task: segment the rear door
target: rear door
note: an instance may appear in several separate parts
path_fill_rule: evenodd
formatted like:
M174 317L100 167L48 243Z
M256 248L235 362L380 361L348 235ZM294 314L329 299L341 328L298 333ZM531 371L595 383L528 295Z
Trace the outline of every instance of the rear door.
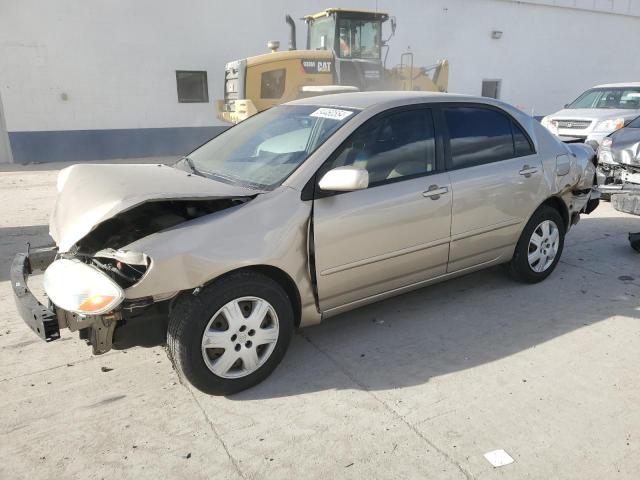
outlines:
M450 104L442 107L443 123L447 132L446 149L446 159L452 186L452 212L451 245L448 272L453 272L495 261L510 258L524 224L543 199L540 198L543 174L541 162L534 150L531 140L519 124L505 112L495 107L478 104Z
M444 170L442 152L437 146L433 117L431 109L411 107L376 116L364 124L338 148L332 157L318 173L318 179L332 168L351 164L368 170L370 178L369 189L338 193L315 192L313 221L316 276L321 310L325 311L444 274L448 256L451 215L451 200L449 176Z

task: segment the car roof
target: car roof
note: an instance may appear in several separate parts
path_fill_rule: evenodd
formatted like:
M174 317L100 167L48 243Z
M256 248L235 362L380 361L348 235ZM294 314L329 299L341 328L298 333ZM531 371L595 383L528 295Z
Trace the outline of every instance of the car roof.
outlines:
M287 105L305 105L341 107L363 110L374 106L390 108L394 106L399 106L404 104L442 102L442 101L482 103L496 105L500 106L504 108L506 104L489 98L438 92L400 91L372 91L368 92L352 92L324 95L295 100L287 103Z
M631 87L640 87L640 82L627 82L625 83L614 83L597 85L591 88L610 88Z

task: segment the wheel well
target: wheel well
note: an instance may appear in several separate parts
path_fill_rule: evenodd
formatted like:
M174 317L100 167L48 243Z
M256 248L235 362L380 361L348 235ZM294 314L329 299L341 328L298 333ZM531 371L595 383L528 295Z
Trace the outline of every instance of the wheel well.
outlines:
M559 198L554 196L547 199L540 205L547 205L557 210L560 214L565 224L565 229L569 228L570 221L569 212L567 207L563 201Z
M301 319L301 300L299 292L295 282L293 280L286 272L276 267L268 265L252 265L254 266L245 267L230 271L224 274L225 276L234 273L241 271L251 271L258 272L270 278L275 281L285 290L291 301L293 309L295 326L299 327Z

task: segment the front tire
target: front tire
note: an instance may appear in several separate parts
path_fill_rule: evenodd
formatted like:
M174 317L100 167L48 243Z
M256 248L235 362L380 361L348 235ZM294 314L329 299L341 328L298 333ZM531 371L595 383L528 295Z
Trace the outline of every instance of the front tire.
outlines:
M555 268L561 256L563 250L565 233L565 224L557 210L547 205L542 205L532 216L526 225L519 239L512 259L509 265L510 274L514 279L527 283L537 283L547 278Z
M259 383L272 373L283 358L292 337L294 324L292 304L287 294L278 283L266 276L256 272L237 272L214 282L201 290L197 295L186 294L178 300L170 316L167 337L168 352L179 375L203 392L215 395L229 395L249 388Z

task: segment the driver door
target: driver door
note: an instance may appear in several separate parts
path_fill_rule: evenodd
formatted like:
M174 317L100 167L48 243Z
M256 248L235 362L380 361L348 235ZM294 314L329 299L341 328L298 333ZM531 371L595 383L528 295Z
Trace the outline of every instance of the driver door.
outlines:
M349 192L323 192L316 188L313 212L313 230L316 276L320 307L323 312L430 279L445 274L448 260L451 220L451 192L449 176L443 169L431 109L412 106L379 115L365 123L340 146L319 173L318 179L329 169L351 164L366 169L370 175L368 189Z

